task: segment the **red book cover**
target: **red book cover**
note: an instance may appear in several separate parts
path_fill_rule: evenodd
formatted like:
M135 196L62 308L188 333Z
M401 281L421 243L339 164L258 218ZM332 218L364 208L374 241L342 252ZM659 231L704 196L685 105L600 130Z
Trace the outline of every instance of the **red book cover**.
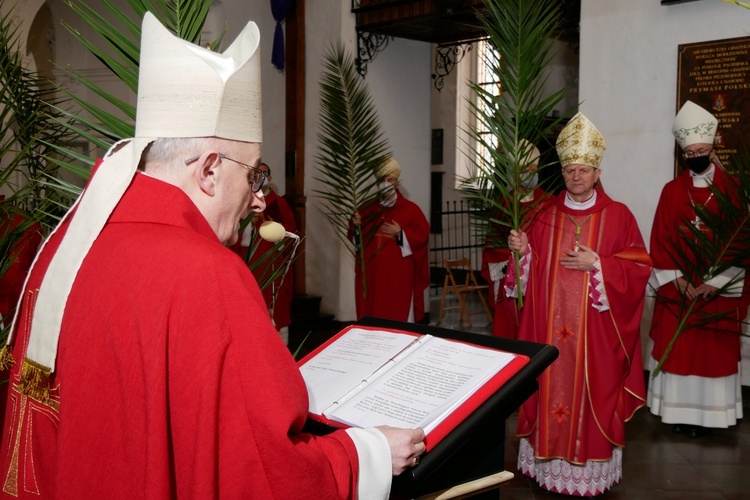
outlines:
M433 448L464 420L526 365L529 361L528 356L502 351L489 347L463 342L453 339L440 339L441 342L449 342L474 347L479 355L485 350L510 356L510 360L477 388L472 387L473 393L450 412L450 414L426 433L425 443L427 452ZM373 365L375 372L385 371L400 366L401 356L406 351L424 335L416 333L392 329L352 325L339 332L325 343L299 361L300 368L305 377L305 365L317 357L351 330L362 330L365 334L369 331L376 335L391 333L397 335L391 338L397 343L393 346L382 345L382 350L388 353L389 359L383 364ZM322 368L332 373L326 374L330 381L340 381L342 377L348 377L343 381L353 387L359 383L358 377L349 375L345 369L338 373L339 359L334 359ZM310 418L336 428L345 428L349 425L327 417L320 412L315 411L312 394L316 392L308 387L311 397L311 405ZM370 368L361 368L360 373L364 370L368 372L361 384L369 384ZM408 425L395 425L403 427L411 427ZM374 350L378 350L381 346L377 345ZM349 398L343 398L342 404ZM398 350L396 355L390 355ZM391 421L387 425L394 425Z

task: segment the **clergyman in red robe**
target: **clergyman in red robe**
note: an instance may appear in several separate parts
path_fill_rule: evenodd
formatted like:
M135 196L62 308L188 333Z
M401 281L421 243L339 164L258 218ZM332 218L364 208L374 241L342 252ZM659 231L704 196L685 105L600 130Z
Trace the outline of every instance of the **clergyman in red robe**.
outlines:
M281 224L286 232L296 234L298 230L293 211L285 199L277 194L273 185L269 185L264 192L266 207L264 211L256 215L251 223L246 227L237 243L233 244L232 249L244 259L254 241L258 241L257 246L249 260L249 264L258 281L265 280L286 266L286 259L290 258L292 245L288 244L281 251L285 254L268 257L267 253L273 249L275 244L264 240L257 235L258 230L264 222L271 221ZM263 296L270 311L273 305L273 318L274 325L286 343L288 343L289 326L292 320L291 315L291 305L294 293L294 282L293 267L289 266L286 274L277 278L262 289ZM272 181L271 169L267 164L261 163L259 168L267 173L268 183Z
M521 315L518 339L549 344L558 348L560 356L539 379L539 389L519 410L518 433L521 437L518 466L522 473L535 479L543 489L568 495L597 496L622 480L622 449L625 443L625 422L644 404L645 392L639 327L651 262L635 219L626 206L613 200L594 186L600 175L600 163L606 144L602 135L584 115L578 113L560 133L556 144L566 189L541 209L527 232L510 232L509 249L523 253L523 268L519 279L511 266L508 291L525 290L526 297Z
M203 498L388 498L392 476L414 465L424 449L423 430L384 427L340 430L321 437L302 432L308 412L308 394L295 362L273 327L259 288L244 262L227 247L237 241L240 219L264 209L265 173L259 169L262 138L259 29L250 22L223 55L177 38L147 12L143 20L135 137L115 144L97 167L75 207L46 242L30 274L11 341L0 351L2 361L12 365L0 464L2 498Z
M392 158L378 170L379 188L383 196L381 200L364 208L354 215L354 224L361 222L361 234L374 236L370 239L366 236L364 281L359 256L356 256L355 277L355 291L357 318L369 316L400 321L419 322L425 317L424 292L429 285L428 242L430 230L429 223L419 207L404 197L397 185L402 167ZM350 237L361 237L352 231Z
M713 189L730 196L736 183L722 168L713 148L718 121L712 114L691 101L687 101L677 114L673 123L673 135L684 152L687 169L679 176L665 185L658 204L652 229L650 249L655 268L653 286L657 291L650 333L653 345L649 366L652 375L683 320L689 325L676 340L657 376L650 378L647 403L652 413L661 417L663 422L673 425L673 430L695 438L704 435L712 428L727 428L735 425L743 415L742 395L739 368L741 359L740 336L748 305L742 288L747 278L743 269L732 266L717 275L696 275L695 258L708 261L712 258L694 256L685 240L693 235L684 228L690 223L703 232L709 231L695 212L698 204L715 213L719 208ZM690 317L683 318L680 305L690 303L695 297L699 302ZM713 316L713 321L705 322L705 315Z

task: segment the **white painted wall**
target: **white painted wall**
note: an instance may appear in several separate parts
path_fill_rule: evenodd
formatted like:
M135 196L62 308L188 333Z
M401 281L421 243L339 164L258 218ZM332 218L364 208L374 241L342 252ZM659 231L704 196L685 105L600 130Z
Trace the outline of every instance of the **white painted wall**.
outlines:
M607 140L608 146L602 165L602 179L605 189L614 199L624 202L633 212L648 246L654 215L662 187L673 178L674 144L671 127L676 111L677 71L677 46L683 44L747 36L750 32L750 11L720 0L702 0L663 7L658 0L582 0L581 15L580 86L581 111L595 123ZM642 324L642 333L645 356L652 310L652 299L648 298ZM750 386L750 344L746 339L744 377L743 383Z
M635 215L647 244L658 199L663 185L673 178L674 139L670 129L676 112L677 64L677 45L682 44L746 36L750 33L750 11L719 0L702 0L663 7L658 0L582 0L580 67L580 110L595 123L609 144L602 165L602 180L605 188L612 197L627 204Z
M345 244L341 243L322 214L319 201L313 192L321 186L315 179L318 175L314 157L316 153L319 118L319 84L324 50L340 38L354 55L356 50L355 19L349 2L342 2L338 6L325 3L307 10L306 56L307 60L305 181L307 201L306 276L307 293L322 296L322 309L343 321L356 319L354 299L354 261ZM390 42L367 66L366 83L376 106L382 127L394 156L402 166L401 184L406 196L420 206L427 217L429 210L430 156L429 88L430 82L429 44L397 39Z

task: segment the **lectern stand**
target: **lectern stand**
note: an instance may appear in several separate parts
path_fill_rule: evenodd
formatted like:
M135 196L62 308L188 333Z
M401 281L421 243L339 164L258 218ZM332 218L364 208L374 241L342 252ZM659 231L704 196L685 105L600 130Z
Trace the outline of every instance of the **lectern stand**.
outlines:
M504 470L505 420L538 388L536 379L558 356L557 348L547 345L500 338L424 325L398 322L373 318L364 318L355 325L387 328L432 335L438 337L450 338L529 356L530 362L429 452L422 456L419 465L394 478L392 489L392 499L416 498L499 473ZM333 429L308 420L309 432L324 434Z

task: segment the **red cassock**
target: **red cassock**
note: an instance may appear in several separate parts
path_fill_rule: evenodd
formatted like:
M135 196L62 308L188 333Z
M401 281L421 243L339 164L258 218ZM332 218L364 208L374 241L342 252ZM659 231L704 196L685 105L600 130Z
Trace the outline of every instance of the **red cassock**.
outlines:
M517 338L519 318L517 303L516 299L507 297L505 289L505 278L501 279L496 297L490 273L489 264L508 262L510 266L515 264L507 247L507 243L510 227L491 222L491 233L486 241L482 258L481 275L489 285L489 302L493 309L494 314L493 323L493 336L513 339ZM530 200L521 202L521 220L527 221L523 227L528 227L536 213L536 209L543 203L548 194L541 188L536 188ZM498 214L498 217L507 217L502 214ZM506 275L508 270L506 266Z
M365 235L373 234L372 239L365 249L365 270L366 298L363 289L362 271L359 254L355 258L355 286L357 318L368 316L401 321L407 321L413 296L414 302L414 321L418 322L425 316L423 292L429 286L428 243L430 230L429 224L421 210L416 204L408 200L397 190L397 199L392 207L385 208L377 203L361 211L362 223L362 230ZM385 221L398 223L409 243L413 255L404 257L396 238L376 229Z
M523 404L519 412L518 435L528 437L537 458L560 458L575 464L582 464L589 460L609 460L614 447L624 445L624 424L645 401L645 389L639 330L646 286L651 270L651 262L634 218L625 205L611 200L603 191L598 191L595 206L585 210L571 210L564 205L565 190L542 209L527 233L533 254L528 284L519 331L519 339L553 345L560 350L559 358L539 378L539 391ZM574 247L577 224L581 227L580 244L593 249L599 256L609 310L601 312L592 306L589 273L566 269L559 263L564 251Z
M664 371L679 375L695 375L705 377L723 377L738 373L738 363L741 359L740 338L742 322L747 310L747 294L742 298L716 297L711 300L699 303L700 308L689 318L688 322L702 321L706 314L721 315L720 319L704 325L687 329L679 336L662 367ZM702 206L708 201L707 208L715 212L719 207L709 187L694 187L690 175L687 171L664 186L658 205L651 235L651 254L656 270L677 269L676 259L679 253L675 251L675 241L685 256L691 256L688 247L684 242L685 224L695 219L696 215L691 201ZM652 355L657 361L661 359L676 330L682 315L680 311L681 296L673 281L658 288L650 334L654 344ZM730 188L731 180L722 169L716 167L713 182L715 187L725 193ZM702 283L702 276L691 276L695 287ZM686 261L679 268L690 270L695 267Z
M223 498L353 498L358 468L357 450L346 433L338 431L322 438L300 432L308 412L307 390L291 355L270 322L268 312L256 282L240 258L221 244L204 218L182 190L138 173L82 264L68 300L62 326L51 400L46 405L19 392L17 384L28 337L28 317L43 275L65 229L55 233L32 273L13 350L15 360L2 443L1 476L4 494L29 498Z
M293 268L291 265L282 282L280 277L263 288L262 293L267 306L270 310L274 291L278 289L273 315L274 325L278 329L291 325L291 304L294 292L294 285ZM292 209L283 197L276 194L273 190L269 190L267 195L265 195L266 209L256 217L253 223L256 231L264 221L273 221L280 223L287 232L296 234L298 230ZM282 264L286 266L286 260L279 258L267 260L254 266L269 251L274 248L275 244L258 238L258 245L250 259L249 265L254 268L253 273L259 281L264 280L264 276L271 276ZM241 240L230 248L244 259L249 247L241 246ZM291 251L293 242L287 244L283 251L288 255Z

